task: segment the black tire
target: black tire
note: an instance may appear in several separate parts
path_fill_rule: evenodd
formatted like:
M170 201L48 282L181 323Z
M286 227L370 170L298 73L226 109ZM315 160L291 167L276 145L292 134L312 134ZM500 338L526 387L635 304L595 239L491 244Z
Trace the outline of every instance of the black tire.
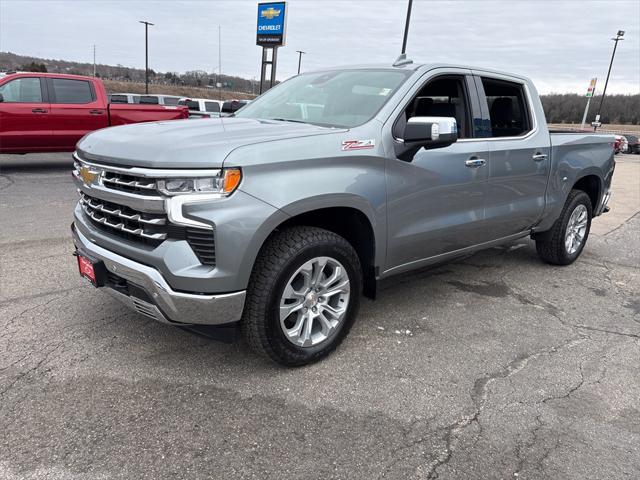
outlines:
M345 239L334 233L320 228L299 226L284 229L272 235L267 241L255 263L250 280L241 325L244 336L252 350L282 365L291 367L309 364L324 358L337 348L349 331L358 312L362 285L362 273L359 259L354 249ZM303 347L294 344L287 339L280 325L279 310L279 302L287 282L297 269L310 259L320 256L328 256L336 259L344 266L349 278L351 292L345 317L335 331L325 340L315 346Z
M556 221L550 231L536 239L536 249L538 254L545 262L556 265L568 265L574 262L580 255L586 244L590 230L593 212L590 198L586 193L580 190L572 190L569 195L566 201L560 216ZM565 245L565 234L571 215L579 205L585 205L587 212L587 222L586 231L581 244L574 253L569 253Z

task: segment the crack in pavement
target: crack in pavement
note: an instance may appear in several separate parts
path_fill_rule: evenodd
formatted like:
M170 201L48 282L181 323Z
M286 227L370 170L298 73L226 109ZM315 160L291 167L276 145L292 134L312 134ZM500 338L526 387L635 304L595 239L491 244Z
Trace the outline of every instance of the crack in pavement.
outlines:
M427 479L433 479L438 478L438 469L449 462L453 456L456 442L465 429L473 423L477 423L480 430L478 435L482 435L482 426L478 420L484 408L488 395L488 385L498 379L508 378L524 369L530 361L544 355L554 354L561 350L586 341L586 337L582 337L572 338L561 344L525 355L521 355L515 358L504 367L492 373L480 377L474 381L474 386L470 393L475 408L473 413L462 417L455 422L446 427L444 436L445 448L441 455L427 467Z

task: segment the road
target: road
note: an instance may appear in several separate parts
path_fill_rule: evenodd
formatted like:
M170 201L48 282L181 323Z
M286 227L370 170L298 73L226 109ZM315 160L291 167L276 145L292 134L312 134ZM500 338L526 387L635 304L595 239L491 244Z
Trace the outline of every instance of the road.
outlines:
M526 240L383 282L376 302L364 300L359 319L341 348L325 361L300 369L282 369L248 352L243 342L227 343L157 323L135 314L78 278L69 227L76 194L71 181L68 154L0 158L0 225L0 479L273 478L277 479L546 478L569 479L640 478L640 157L619 156L611 212L597 220L583 256L572 267L552 267L539 262L532 241Z

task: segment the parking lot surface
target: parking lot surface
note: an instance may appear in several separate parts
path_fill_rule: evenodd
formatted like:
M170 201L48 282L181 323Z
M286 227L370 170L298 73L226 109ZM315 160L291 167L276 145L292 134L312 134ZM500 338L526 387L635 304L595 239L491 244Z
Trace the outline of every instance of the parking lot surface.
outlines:
M538 260L533 242L526 240L382 282L376 302L364 300L359 319L341 347L326 360L307 368L283 369L251 354L242 342L226 343L151 321L131 311L78 277L69 227L76 196L70 176L70 155L0 156L0 479L213 478L441 478L512 478L605 479L640 477L640 156L618 156L611 212L594 221L592 234L580 259L569 267L551 267Z

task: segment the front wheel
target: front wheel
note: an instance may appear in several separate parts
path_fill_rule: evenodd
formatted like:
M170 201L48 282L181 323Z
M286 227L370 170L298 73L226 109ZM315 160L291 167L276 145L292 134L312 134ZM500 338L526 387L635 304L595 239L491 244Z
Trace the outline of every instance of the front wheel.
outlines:
M585 192L578 190L571 190L561 214L550 231L542 238L536 239L536 248L540 257L548 263L559 265L568 265L574 262L580 255L586 243L590 230L592 215L592 207L590 198Z
M275 233L266 243L257 260L252 273L242 323L244 335L252 349L283 365L290 366L300 366L314 362L328 355L339 345L348 332L357 314L362 286L362 275L359 259L352 246L343 238L333 232L313 227L291 227Z

